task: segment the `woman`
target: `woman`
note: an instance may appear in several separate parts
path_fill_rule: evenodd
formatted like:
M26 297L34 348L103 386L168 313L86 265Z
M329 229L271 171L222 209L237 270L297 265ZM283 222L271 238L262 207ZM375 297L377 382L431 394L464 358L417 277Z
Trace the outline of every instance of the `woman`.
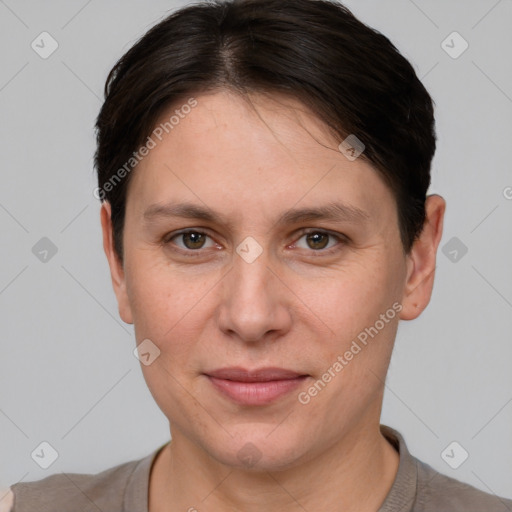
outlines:
M97 121L98 146L96 156L103 242L122 319L134 325L142 371L153 397L169 421L172 440L145 457L93 475L54 475L41 481L12 485L13 510L210 511L312 510L375 511L503 510L512 503L443 475L411 455L400 433L380 423L384 384L399 321L417 318L429 303L446 204L439 195L427 195L435 138L432 100L411 67L386 37L359 22L347 9L337 3L309 0L246 0L196 4L177 11L150 30L116 65L106 81L105 100Z

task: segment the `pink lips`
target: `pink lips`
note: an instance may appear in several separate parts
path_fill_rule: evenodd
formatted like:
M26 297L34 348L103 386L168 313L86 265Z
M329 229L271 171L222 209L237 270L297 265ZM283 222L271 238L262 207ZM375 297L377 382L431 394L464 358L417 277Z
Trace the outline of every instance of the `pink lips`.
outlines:
M249 371L239 367L232 368L224 368L212 371L206 374L210 381L217 390L237 403L244 405L262 405L267 404L289 393L298 387L304 380L308 376L293 371L279 368L265 368Z

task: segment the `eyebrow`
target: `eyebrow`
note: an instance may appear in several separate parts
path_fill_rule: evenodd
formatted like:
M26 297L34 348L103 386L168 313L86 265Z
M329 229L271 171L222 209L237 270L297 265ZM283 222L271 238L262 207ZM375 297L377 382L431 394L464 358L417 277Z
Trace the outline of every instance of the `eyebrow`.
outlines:
M302 222L322 220L341 222L364 223L370 221L370 215L363 210L357 207L337 202L333 202L317 207L301 208L288 210L281 214L277 222L278 225L296 224ZM180 203L153 204L146 209L143 215L144 220L149 223L159 218L168 218L177 217L202 220L218 224L233 225L222 215L207 207L191 203L183 202Z

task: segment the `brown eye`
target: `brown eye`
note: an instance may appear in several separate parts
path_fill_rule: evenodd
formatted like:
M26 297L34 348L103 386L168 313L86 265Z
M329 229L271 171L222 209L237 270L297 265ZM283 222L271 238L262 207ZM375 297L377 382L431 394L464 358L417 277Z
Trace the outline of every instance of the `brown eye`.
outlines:
M204 232L193 230L189 230L172 235L167 237L163 242L167 245L176 245L178 249L184 252L198 252L198 250L209 247L205 245L210 237ZM212 240L211 244L214 245Z
M316 252L321 253L318 255L329 254L341 248L347 240L343 235L337 235L329 232L318 230L312 230L301 233L303 234L294 245L300 248L307 249L311 252ZM303 238L305 240L305 244L300 243Z
M319 232L313 232L315 233L310 233L306 235L306 239L309 247L316 250L320 249L324 249L327 245L329 240L329 235L325 233Z
M202 247L204 243L206 237L203 233L195 232L189 232L178 235L181 236L185 246L190 249L198 249Z

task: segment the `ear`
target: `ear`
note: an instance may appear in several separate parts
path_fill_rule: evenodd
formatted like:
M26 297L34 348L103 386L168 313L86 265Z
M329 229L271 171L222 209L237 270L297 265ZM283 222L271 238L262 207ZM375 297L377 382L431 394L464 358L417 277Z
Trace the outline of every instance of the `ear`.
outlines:
M133 324L133 319L126 289L125 275L123 265L118 256L114 248L113 237L113 232L111 218L111 204L106 201L102 203L100 214L103 237L103 247L109 264L113 288L117 298L119 313L123 321L129 324Z
M402 300L403 309L400 313L400 319L409 320L417 318L429 303L433 287L436 263L436 255L438 246L441 239L446 202L441 196L433 194L427 197L425 203L426 217L422 232L419 237L414 243L407 257L407 277Z

